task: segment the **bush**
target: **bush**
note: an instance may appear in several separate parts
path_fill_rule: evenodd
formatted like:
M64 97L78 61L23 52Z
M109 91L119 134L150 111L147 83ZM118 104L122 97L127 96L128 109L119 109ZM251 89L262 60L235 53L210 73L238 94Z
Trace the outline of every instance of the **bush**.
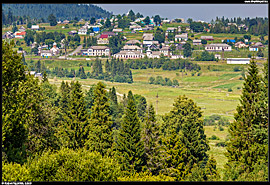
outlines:
M241 70L239 66L235 66L233 70L234 70L234 72L242 71Z
M226 147L226 143L222 141L215 144L217 145L214 146L221 147Z
M95 152L91 152L84 149L80 149L76 151L69 149L62 149L59 151L53 152L49 151L45 152L40 156L36 156L32 161L29 167L29 171L32 177L32 181L116 181L120 173L120 167L117 162L112 159L108 157L102 157L101 153Z
M224 131L224 128L221 126L219 126L219 131Z
M219 138L215 135L213 135L208 139L213 140L220 140L220 138Z
M118 181L175 181L175 178L173 177L167 176L162 174L156 175L158 176L153 176L151 173L147 172L139 172L141 173L136 173L129 176L120 177L119 176Z
M29 173L28 169L26 169L25 165L21 165L16 163L4 163L2 167L2 181L30 181L32 180Z
M231 87L230 89L229 87L228 92L232 92L233 91Z

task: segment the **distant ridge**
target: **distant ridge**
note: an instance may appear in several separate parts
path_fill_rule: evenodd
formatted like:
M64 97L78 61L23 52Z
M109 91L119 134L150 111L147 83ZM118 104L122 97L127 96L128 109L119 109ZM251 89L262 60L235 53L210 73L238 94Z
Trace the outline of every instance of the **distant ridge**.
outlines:
M109 12L95 5L87 4L2 4L2 9L5 14L7 14L10 7L12 14L18 16L28 16L32 18L36 18L39 19L44 18L46 21L50 14L54 14L56 16L57 20L62 20L62 21L66 19L71 20L75 18L76 17L79 19L84 19L88 20L92 17L99 18L106 18L111 16L113 12Z

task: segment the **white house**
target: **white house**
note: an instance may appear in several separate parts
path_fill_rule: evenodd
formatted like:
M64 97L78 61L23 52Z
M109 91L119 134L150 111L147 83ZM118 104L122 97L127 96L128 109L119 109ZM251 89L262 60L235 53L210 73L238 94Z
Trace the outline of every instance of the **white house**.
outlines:
M89 56L104 56L102 55L106 56L110 56L110 48L106 46L91 46L90 49L89 47L87 51L88 55Z
M227 64L249 64L250 62L250 58L227 58Z
M201 45L202 44L200 39L194 39L193 41L193 45Z
M41 56L45 58L47 58L52 56L52 52L49 50L41 50L40 52L40 56Z
M87 35L87 29L85 28L81 28L78 30L78 34L81 35Z
M154 38L153 34L146 33L144 34L143 35L143 45L152 45L154 40Z
M205 46L205 50L208 51L218 52L227 51L232 51L232 47L230 45L222 43L223 44L208 44Z
M183 33L179 35L175 35L175 39L176 43L178 41L184 40L187 41L188 39L188 33Z
M160 58L161 52L159 51L151 51L149 48L146 52L147 57L150 58Z
M170 55L170 51L169 46L163 46L160 50L160 52L164 54L164 56L169 56Z
M130 59L136 59L143 58L144 56L144 54L139 51L127 51L121 50L120 52L113 55L113 57L117 58Z
M31 28L33 30L39 30L39 25L32 25Z

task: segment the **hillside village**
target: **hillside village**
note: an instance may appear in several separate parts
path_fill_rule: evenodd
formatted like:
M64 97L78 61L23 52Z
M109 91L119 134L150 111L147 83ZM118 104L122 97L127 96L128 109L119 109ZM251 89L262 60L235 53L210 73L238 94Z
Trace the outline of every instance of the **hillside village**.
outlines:
M61 57L67 59L67 57L62 57L68 54L68 58L76 57L81 59L95 57L104 57L124 59L156 58L165 57L172 59L187 58L196 59L195 53L205 51L209 52L214 55L214 60L225 60L228 58L251 58L251 54L260 59L264 58L264 52L268 51L268 41L267 36L250 36L247 25L243 24L237 24L229 21L223 29L230 30L236 29L243 34L232 34L236 31L232 31L227 34L216 33L212 33L216 24L207 23L199 20L197 21L190 20L186 21L182 18L177 18L172 20L161 18L157 16L151 18L142 16L136 17L132 10L122 17L114 15L109 19L104 18L85 20L81 19L77 21L69 20L57 21L56 26L50 26L46 23L35 24L31 25L16 25L17 29L13 27L14 32L10 31L3 32L2 39L14 39L18 47L18 52L24 53L26 57L33 56L40 56L40 58L50 58ZM235 51L253 51L248 55L235 56ZM25 46L24 42L29 37L33 37L28 47L19 47ZM37 34L43 34L45 33L44 43L38 38ZM83 46L75 51L77 52L65 53L75 49L81 45ZM223 53L233 53L231 57ZM55 37L60 34L60 39Z
M2 8L2 95L3 99L2 176L2 182L63 181L84 182L101 181L204 181L229 181L268 181L268 68L269 30L268 17L216 17L207 22L186 17L180 9L182 5L177 6L173 4L177 17L170 19L159 15L145 16L130 10L122 15L115 15L97 6L89 4L68 4L6 4ZM226 11L227 15L241 15L241 7L233 4ZM195 16L195 11L193 5L188 5L190 16ZM143 5L140 10L152 8L153 4ZM223 5L212 5L217 9L225 10ZM252 16L255 11L245 15ZM205 15L198 9L199 15ZM162 4L159 12L164 9ZM256 9L250 4L252 10Z

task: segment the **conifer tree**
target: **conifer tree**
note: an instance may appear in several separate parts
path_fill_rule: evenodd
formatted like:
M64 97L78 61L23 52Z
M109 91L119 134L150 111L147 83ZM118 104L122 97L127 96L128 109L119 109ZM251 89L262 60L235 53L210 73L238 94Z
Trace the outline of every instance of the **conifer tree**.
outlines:
M148 107L147 111L147 115L143 126L143 131L142 138L144 142L146 157L147 164L146 165L148 170L154 175L158 175L160 171L164 168L164 155L165 150L161 143L161 136L158 124L155 115L155 111L153 106L152 104Z
M182 143L187 150L187 154L188 158L185 161L186 168L190 172L194 164L196 164L200 167L204 167L208 159L208 156L206 152L210 149L209 145L207 143L206 136L204 132L203 125L202 113L200 107L197 106L193 100L189 99L185 96L179 96L173 105L173 109L167 114L163 117L164 123L162 130L165 132L165 136L174 132L179 133L180 137Z
M216 161L212 155L207 162L206 166L205 167L205 175L206 179L204 180L211 181L215 181L219 179L220 177L219 173L216 167L216 163L217 165Z
M93 105L91 108L90 124L87 126L86 131L88 132L87 141L85 144L88 149L97 151L103 155L110 155L111 150L113 142L112 131L112 119L110 115L109 114L110 107L109 106L109 99L105 90L105 86L103 83L99 82L99 84L98 82L94 91L94 97L95 97Z
M165 165L161 172L162 173L169 176L174 177L175 177L177 181L180 181L184 179L189 172L189 168L187 167L188 153L187 149L181 141L179 134L177 134L175 130L171 130L171 133L162 139L162 143L164 144L165 148Z
M91 109L94 103L95 95L94 96L95 85L92 85L88 91L86 92L85 99L85 103L86 109L89 115L91 115Z
M61 146L68 147L74 149L80 148L84 146L84 143L86 139L86 136L84 132L85 128L88 124L88 117L87 112L85 107L84 96L82 91L81 84L77 81L76 83L72 82L71 85L70 99L68 103L67 109L63 116L63 120L62 120L60 125L59 126L59 134Z
M266 165L268 161L268 137L267 133L268 125L268 116L265 115L265 109L269 109L268 108L267 104L263 103L264 96L263 87L256 62L252 59L249 66L247 75L245 79L243 86L242 94L240 100L240 105L237 106L236 110L237 112L234 116L234 122L230 124L229 129L229 140L227 144L227 154L228 162L225 166L226 170L226 175L224 176L232 180L236 180L243 173L248 173L252 172L256 163L263 163ZM236 170L241 169L241 171L236 173L238 175L232 175L231 168Z
M116 148L117 156L119 161L122 165L122 170L127 171L129 171L133 169L139 172L142 170L142 166L145 165L145 154L143 141L141 139L141 134L140 121L138 117L135 104L133 95L131 91L129 91L128 93L128 97L127 108L126 106L124 117L120 127L119 134L117 138Z

